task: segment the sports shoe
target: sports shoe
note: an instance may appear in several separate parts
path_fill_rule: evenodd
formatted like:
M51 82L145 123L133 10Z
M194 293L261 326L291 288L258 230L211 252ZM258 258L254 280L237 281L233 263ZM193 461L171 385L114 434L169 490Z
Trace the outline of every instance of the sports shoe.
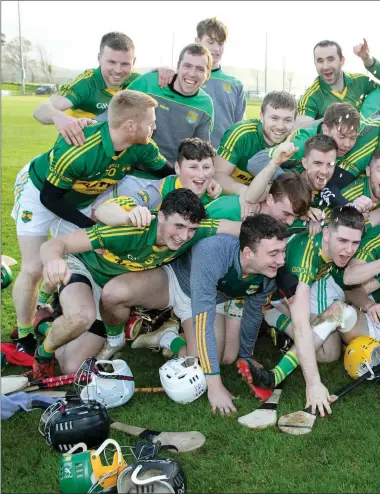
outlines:
M37 332L39 324L47 320L49 320L53 321L54 317L53 316L53 312L52 308L48 305L42 306L38 305L40 306L37 306L35 314L32 323L33 324L35 333ZM19 339L17 325L11 332L10 334L10 338L15 341Z
M48 359L44 359L38 356L36 351L35 356L33 364L33 368L31 373L33 381L38 381L46 378L55 376L55 358ZM37 361L36 356L38 359Z
M159 329L153 332L141 335L136 338L132 343L131 348L146 348L153 349L160 348L160 341L163 335L168 332L175 332L177 335L179 331L179 321L172 319L168 319Z
M28 334L28 335L22 338L16 340L17 344L16 345L16 350L33 356L36 350L37 346L37 342L33 334Z
M269 327L269 335L271 339L273 344L276 348L280 350L281 354L285 355L291 348L293 345L293 340L283 332L273 327Z
M122 338L119 344L115 346L112 346L112 336L107 336L106 340L101 349L96 356L97 361L98 360L110 360L113 355L117 352L124 348L126 341L124 331L122 334ZM120 339L119 335L116 339Z
M265 401L272 393L275 387L275 381L274 374L270 371L258 366L254 359L250 358L240 358L236 364L238 372L249 387L252 393L257 397Z

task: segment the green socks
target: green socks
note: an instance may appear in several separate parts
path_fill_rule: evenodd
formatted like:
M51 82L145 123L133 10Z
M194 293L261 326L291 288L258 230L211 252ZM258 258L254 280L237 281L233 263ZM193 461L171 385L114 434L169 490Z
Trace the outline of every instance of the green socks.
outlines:
M292 351L288 351L272 371L275 377L275 385L277 386L294 370L298 367L299 363L298 357Z
M123 333L125 324L124 324L117 326L110 326L106 324L104 324L104 325L106 329L106 335L109 336L118 336Z
M38 347L38 349L36 358L38 361L38 357L42 358L41 359L41 360L45 360L53 358L55 354L55 351L53 350L48 349L45 345L45 342Z
M22 324L18 321L17 320L18 335L19 339L23 338L31 334L34 336L34 328L33 324Z

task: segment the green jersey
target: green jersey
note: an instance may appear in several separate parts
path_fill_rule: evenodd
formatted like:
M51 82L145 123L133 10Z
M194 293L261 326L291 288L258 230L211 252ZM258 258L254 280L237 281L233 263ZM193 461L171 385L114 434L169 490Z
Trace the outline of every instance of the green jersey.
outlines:
M240 275L234 265L232 264L225 275L217 281L217 289L231 299L237 299L244 298L250 295L257 293L263 282L265 276L256 274L246 275L244 274Z
M70 100L73 106L66 113L77 118L84 117L93 118L107 110L110 101L112 97L118 90L114 90L108 89L101 72L101 67L94 69L89 69L85 71L72 81L63 85L57 94ZM136 73L131 73L130 77L123 84L130 83L140 75Z
M380 226L376 226L372 228L364 235L359 248L354 257L354 258L365 261L367 263L375 261L380 259ZM380 273L374 272L374 276L376 280L380 282Z
M157 216L152 221L150 226L139 228L132 226L111 227L100 223L86 229L88 237L94 250L75 255L84 263L98 285L102 287L113 277L132 271L141 271L155 268L168 263L181 255L199 240L216 234L219 226L219 221L207 219L200 222L197 230L193 238L174 251L166 247L156 246L158 220ZM93 251L97 249L107 250L105 254L98 254ZM157 210L152 212L157 214Z
M198 137L204 140L210 140L210 131L212 130L214 117L214 111L212 99L200 88L194 95L186 96L179 93L175 90L173 85L175 80L165 88L160 88L158 81L158 72L150 72L138 78L130 84L129 89L139 91L148 94L158 101L158 106L155 110L157 127L153 134L153 138L159 147L160 151L170 163L174 166L177 159L178 151L178 147L181 140L187 137Z
M211 142L214 148L217 149L226 130L232 125L241 121L244 117L246 106L246 100L241 81L227 74L220 67L212 70L210 78L201 88L212 98L215 112L215 121L213 130L211 134Z
M38 190L42 189L45 179L53 185L62 189L68 189L65 199L80 208L84 208L95 200L97 196L101 194L128 174L132 174L136 163L141 163L149 169L158 170L162 168L166 162L165 158L160 154L157 146L151 139L147 145L132 145L117 155L114 149L107 121L86 127L83 131L86 139L84 144L79 147L67 144L61 135L51 150L44 154L37 157L31 162L29 170L30 178Z
M117 204L125 210L129 211L137 206L144 206L150 209L159 209L163 200L169 192L183 187L178 176L176 175L171 175L160 180L153 181L147 185L145 189L137 191L128 195L123 194L123 182L117 184L113 189L113 196L114 197L105 202L113 202ZM202 203L206 205L212 202L214 200L206 193L200 197Z
M341 94L333 90L319 75L314 82L305 92L300 98L298 106L298 115L303 115L311 117L316 120L323 117L327 107L332 103L341 102L345 101L353 105L359 112L365 96L378 87L378 84L364 74L355 74L343 73L344 83L344 88ZM376 59L374 65L366 69L373 74L380 74L380 64Z
M226 195L218 198L210 203L206 207L206 211L209 217L216 219L228 219L232 221L241 221L241 209L239 200L239 196L230 195Z
M331 260L327 259L322 250L322 232L313 236L307 232L303 232L292 236L287 244L285 266L288 271L296 275L300 281L310 286L316 281L322 278L331 271L333 264Z
M238 123L230 127L224 134L217 152L221 157L235 166L232 176L235 181L248 185L252 181L253 177L247 168L249 159L257 153L265 148L269 147L264 138L262 123L256 119L250 119Z

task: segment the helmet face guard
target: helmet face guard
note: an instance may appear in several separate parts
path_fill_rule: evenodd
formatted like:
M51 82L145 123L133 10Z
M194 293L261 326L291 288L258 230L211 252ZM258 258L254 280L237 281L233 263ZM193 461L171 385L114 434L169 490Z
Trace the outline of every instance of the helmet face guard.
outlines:
M207 390L207 385L205 376L198 362L198 359L194 357L183 357L170 360L159 369L161 383L167 395L174 401L183 404L190 403L202 395Z
M67 400L60 400L46 409L41 416L39 426L39 431L45 438L47 443L62 452L66 452L75 445L82 442L89 447L97 446L108 438L110 427L110 420L107 410L105 406L95 401L82 402L77 398Z
M130 465L120 473L117 483L117 492L125 494L141 493L174 494L186 494L186 476L179 461L167 458L169 459L160 459L144 460L138 461Z
M133 395L135 387L134 379L131 371L125 361L119 359L110 361L104 360L97 360L90 358L83 362L76 374L74 384L78 397L85 402L94 400L99 402L108 408L112 408L120 406L126 403ZM111 372L104 371L104 367L112 368Z
M370 370L373 380L374 374L373 367L380 365L380 341L374 339L368 336L361 336L352 340L346 349L344 359L344 366L349 375L355 379L357 379Z

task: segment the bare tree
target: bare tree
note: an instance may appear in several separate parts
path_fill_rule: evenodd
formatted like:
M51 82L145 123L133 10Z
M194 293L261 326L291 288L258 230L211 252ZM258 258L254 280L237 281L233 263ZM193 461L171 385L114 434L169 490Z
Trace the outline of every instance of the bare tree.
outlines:
M44 47L40 45L37 46L38 63L39 67L43 73L46 79L49 83L53 83L54 75L54 69L52 63L51 54L49 57L46 53L46 51Z
M18 71L22 70L21 64L20 49L19 38L15 37L10 41L5 43L3 51L3 58L5 63L8 64ZM27 72L31 58L32 44L28 39L22 38L23 59L25 72Z
M290 93L292 88L293 78L294 75L293 72L288 72L286 73L285 90L288 91Z
M1 45L5 45L6 43L6 38L5 34L1 33Z

